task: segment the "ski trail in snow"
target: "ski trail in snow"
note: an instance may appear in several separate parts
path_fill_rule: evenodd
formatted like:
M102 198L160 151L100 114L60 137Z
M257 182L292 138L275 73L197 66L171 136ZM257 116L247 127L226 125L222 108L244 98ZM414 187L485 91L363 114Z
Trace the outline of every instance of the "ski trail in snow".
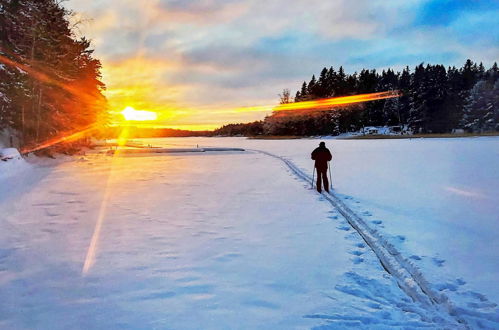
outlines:
M436 292L431 288L429 283L419 269L410 261L406 258L375 229L373 229L355 212L350 208L333 192L323 192L322 196L333 205L333 207L339 211L347 221L360 235L375 254L386 271L396 278L399 286L407 295L424 306L427 310L436 312L440 314L448 315L450 319L456 321L462 328L470 328L467 321L458 315L460 314L467 314L471 316L489 318L484 315L477 315L473 312L464 310L455 306L445 294ZM312 178L300 169L291 161L285 158L265 151L252 149L252 151L260 153L277 159L285 163L297 177L309 183L311 182ZM498 320L490 320L496 322Z

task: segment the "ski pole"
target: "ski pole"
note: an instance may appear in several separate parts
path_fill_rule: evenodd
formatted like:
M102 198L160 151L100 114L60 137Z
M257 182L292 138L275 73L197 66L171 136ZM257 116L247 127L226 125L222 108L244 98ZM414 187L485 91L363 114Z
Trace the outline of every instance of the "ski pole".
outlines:
M330 187L331 191L333 189L332 184L332 180L331 171L330 162L328 161L329 177L330 183Z
M314 187L314 183L315 173L315 166L314 164L313 172L313 176L311 184L313 190Z

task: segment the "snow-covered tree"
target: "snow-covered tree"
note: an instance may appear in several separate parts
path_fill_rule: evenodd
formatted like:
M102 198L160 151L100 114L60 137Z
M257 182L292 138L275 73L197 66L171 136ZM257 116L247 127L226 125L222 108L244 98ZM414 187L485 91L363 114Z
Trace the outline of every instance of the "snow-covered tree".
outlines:
M463 126L470 131L476 132L491 131L496 129L497 121L497 115L498 109L495 108L494 101L495 96L494 93L498 91L497 84L493 85L484 80L479 80L471 90L466 102L464 109L464 114L462 122Z

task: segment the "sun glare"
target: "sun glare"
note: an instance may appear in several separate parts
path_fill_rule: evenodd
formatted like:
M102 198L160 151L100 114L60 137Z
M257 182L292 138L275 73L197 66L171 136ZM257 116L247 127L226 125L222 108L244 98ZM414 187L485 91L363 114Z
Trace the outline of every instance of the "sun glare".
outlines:
M121 113L127 121L152 121L157 119L157 115L155 112L134 110L136 109L130 107L126 107Z

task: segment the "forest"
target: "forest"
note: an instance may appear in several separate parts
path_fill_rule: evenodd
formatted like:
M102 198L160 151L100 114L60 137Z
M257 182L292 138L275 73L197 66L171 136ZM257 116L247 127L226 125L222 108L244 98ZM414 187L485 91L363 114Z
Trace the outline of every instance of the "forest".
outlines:
M102 126L108 120L106 100L102 93L105 87L101 80L101 62L93 57L93 52L87 39L76 35L71 12L61 6L61 1L51 0L0 0L0 131L9 131L16 141L10 141L23 148L36 145L55 137Z
M280 103L297 102L368 93L399 90L402 95L397 98L382 100L347 106L335 107L327 111L316 111L312 109L306 113L289 114L284 116L280 113L275 112L268 116L264 120L246 124L228 124L216 130L214 134L223 136L242 135L289 135L300 136L323 135L336 135L343 133L357 131L367 126L398 126L405 127L414 133L449 133L456 129L477 133L499 131L499 75L497 63L486 69L482 63L478 64L468 59L462 67L446 67L440 64L434 65L421 63L412 70L407 66L399 73L390 68L379 72L373 69L363 69L359 73L347 74L341 65L337 71L332 67L322 69L317 79L314 74L309 81L305 81L292 98L289 90L284 90L280 96Z

